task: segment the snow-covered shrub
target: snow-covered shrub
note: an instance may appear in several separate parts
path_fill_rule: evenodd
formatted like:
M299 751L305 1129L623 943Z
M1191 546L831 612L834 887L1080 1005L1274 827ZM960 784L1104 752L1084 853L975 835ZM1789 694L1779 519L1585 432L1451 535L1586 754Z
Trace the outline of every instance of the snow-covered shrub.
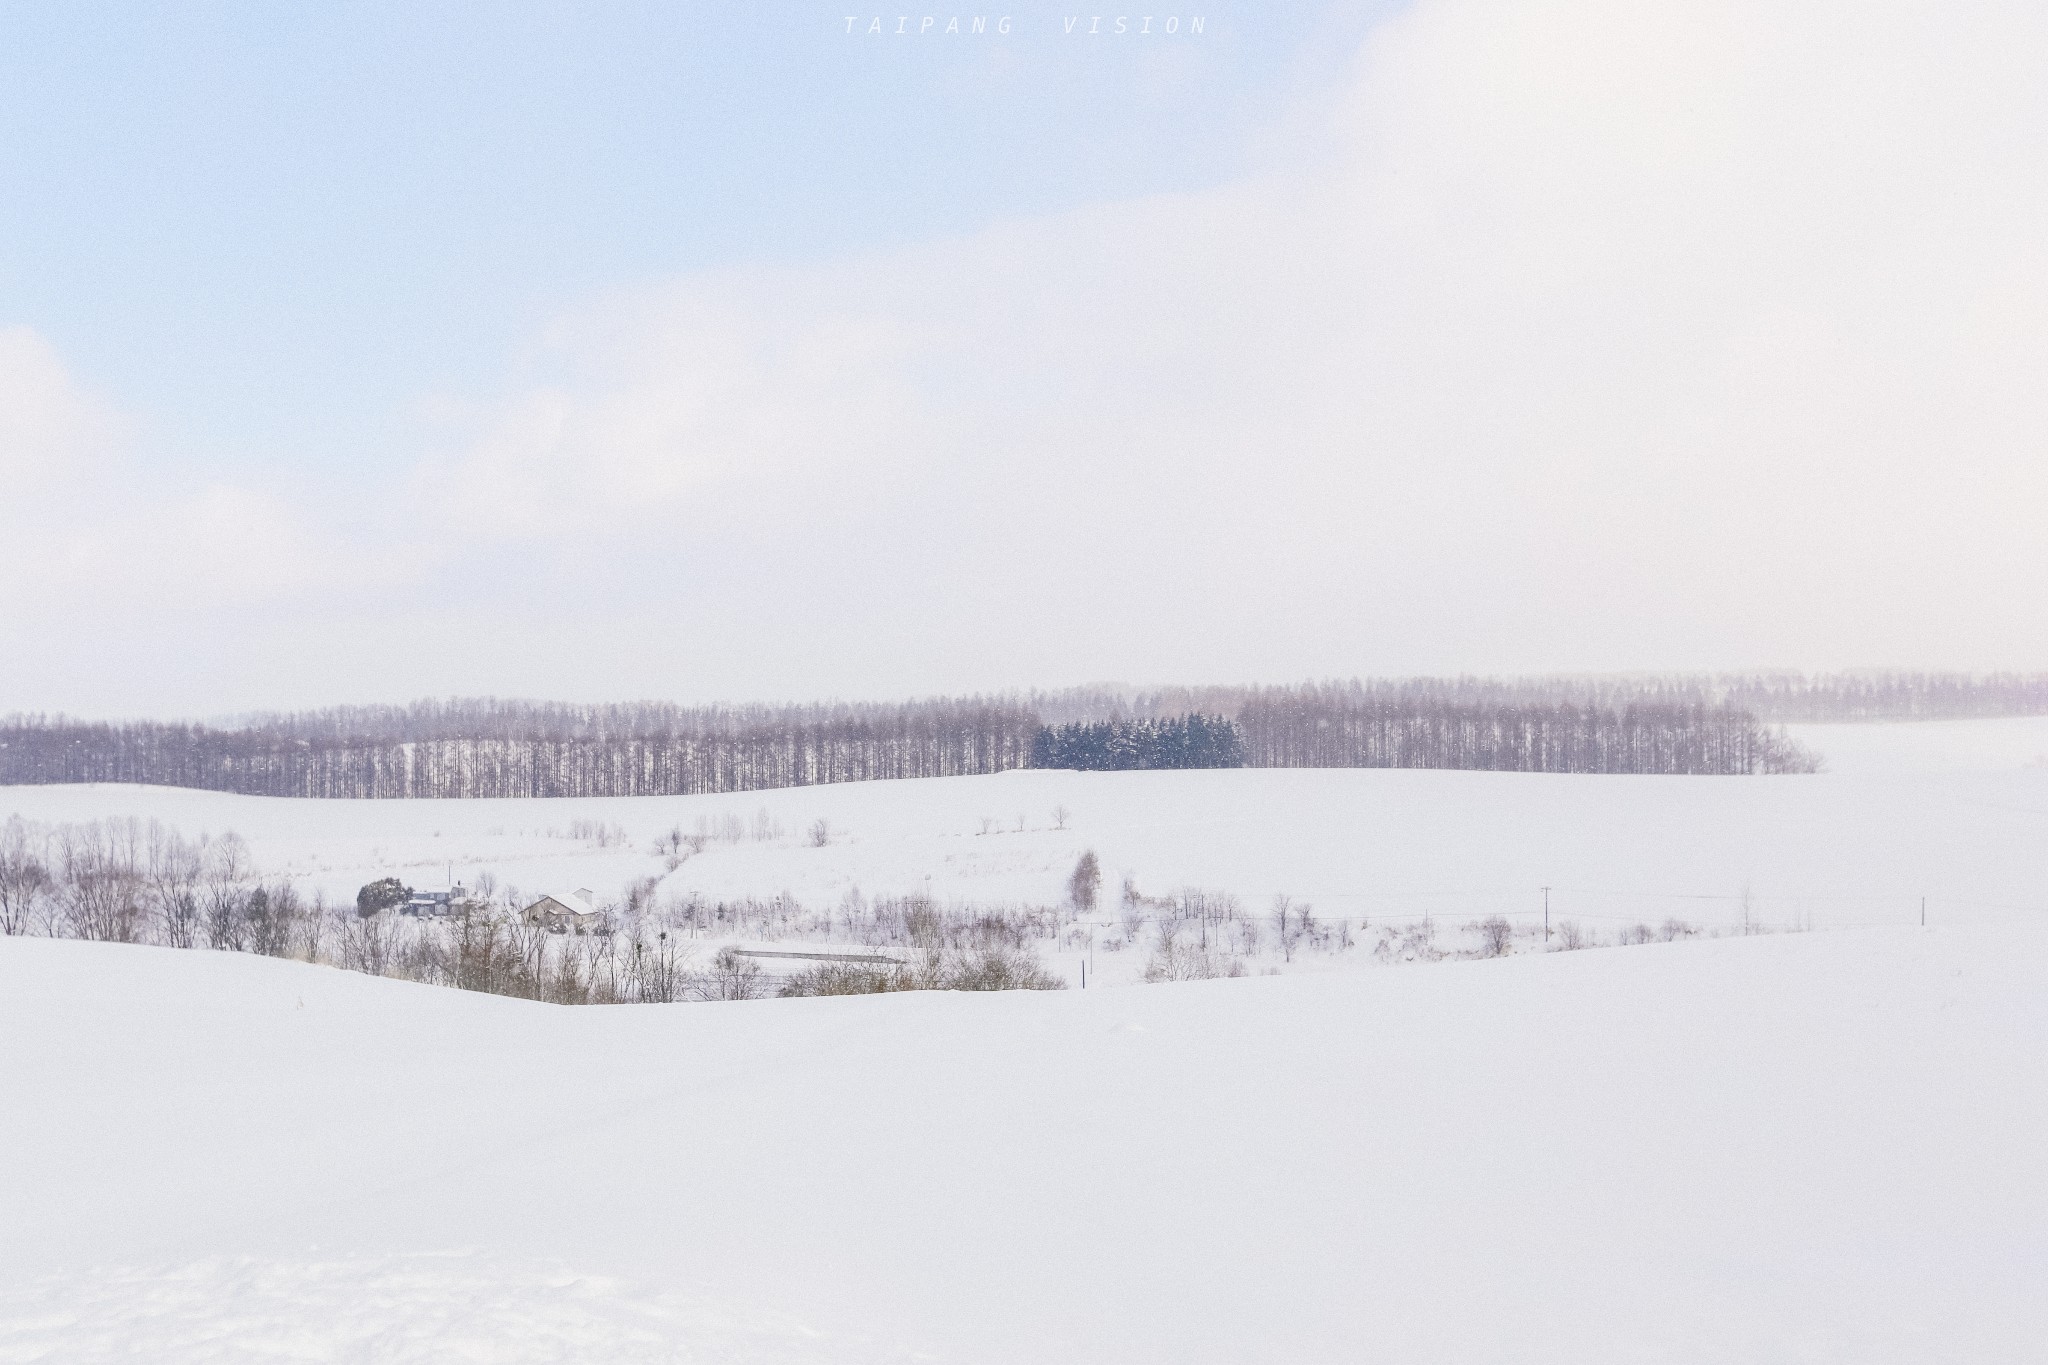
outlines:
M1065 983L1047 972L1032 953L1020 947L991 944L956 956L947 963L943 976L943 989L981 991L1065 989Z
M915 964L823 962L791 977L778 992L783 996L818 996L881 993L928 989L980 991L1064 989L1065 983L1048 973L1028 949L992 943L977 949L962 951L939 950L932 958Z
M827 962L818 964L791 977L780 989L779 995L786 997L835 996L894 992L917 989L906 969L899 965Z
M1145 980L1149 982L1181 981L1243 976L1247 974L1244 962L1233 954L1204 946L1198 942L1174 938L1162 939L1145 971Z
M1374 955L1382 961L1431 962L1440 960L1445 954L1436 945L1433 919L1426 917L1421 921L1404 926L1382 928L1379 941L1374 948Z

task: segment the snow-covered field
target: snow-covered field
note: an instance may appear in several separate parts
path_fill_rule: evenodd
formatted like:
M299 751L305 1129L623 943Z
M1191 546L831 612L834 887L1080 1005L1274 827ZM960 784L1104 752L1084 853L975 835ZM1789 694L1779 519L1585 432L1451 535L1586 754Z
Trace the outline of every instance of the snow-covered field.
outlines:
M1884 929L1707 940L1381 972L1218 981L1115 991L874 997L576 1010L401 983L248 955L27 939L0 940L0 1361L694 1362L1615 1362L2035 1362L2048 1326L2048 930L2017 926Z
M22 1362L1196 1362L2022 1362L2048 1337L2048 829L2048 721L1809 729L1833 770L1811 777L1676 779L1363 771L1042 774L636 801L310 803L144 788L7 788L0 811L45 824L130 816L249 839L258 864L341 898L384 874L425 887L487 871L531 891L663 876L663 894L834 900L921 890L961 903L1053 902L1083 848L1154 896L1192 885L1259 903L1281 891L1358 920L1538 916L1545 884L1560 921L1809 924L1823 932L1733 937L1356 973L1327 953L1301 974L1137 988L566 1009L241 954L9 938L0 954L0 1365ZM672 829L708 840L671 871L652 848Z
M1401 923L1432 917L1451 927L1491 914L1538 926L1548 886L1553 917L1603 931L1676 919L1704 927L1918 924L1926 897L1930 923L2010 923L2048 914L2048 719L1804 728L1797 735L1830 758L1828 773L1774 778L1619 777L1378 770L1248 770L1163 773L1018 772L988 777L860 784L720 796L602 800L309 802L141 787L0 788L0 812L47 823L125 816L162 820L190 835L234 830L250 842L258 864L348 903L363 883L389 875L428 889L488 872L523 895L584 887L610 898L636 877L660 876L663 896L789 898L817 911L857 891L870 898L926 891L942 902L1056 904L1082 851L1100 855L1107 925L1125 878L1153 897L1190 887L1233 894L1255 915L1278 893L1309 902L1326 922ZM711 837L672 872L653 847L668 832ZM1051 965L1078 982L1080 953L1068 950ZM813 848L808 831L822 819L829 842Z

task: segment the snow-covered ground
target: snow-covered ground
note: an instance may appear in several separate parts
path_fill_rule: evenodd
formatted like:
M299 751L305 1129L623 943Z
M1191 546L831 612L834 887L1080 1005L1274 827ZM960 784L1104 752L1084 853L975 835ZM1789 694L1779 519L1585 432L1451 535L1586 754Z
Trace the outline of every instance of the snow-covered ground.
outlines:
M2048 899L2048 720L1806 729L1831 771L1777 779L1584 777L1373 771L1039 774L636 801L319 803L116 786L0 789L0 812L46 824L130 816L249 839L257 864L340 898L385 874L428 888L485 871L532 891L663 877L662 894L834 901L920 890L960 903L1053 903L1082 849L1099 852L1109 904L1126 876L1152 896L1194 886L1260 904L1280 891L1373 924L1502 913L1535 924L1546 884L1559 921L1807 924L1822 930L1337 973L1364 952L1294 963L1309 974L1123 989L565 1009L246 955L16 938L0 948L0 1362L616 1362L2034 1361L2048 1327ZM654 845L671 830L708 840L671 870ZM1071 979L1079 952L1048 957Z
M942 902L1054 905L1083 850L1100 855L1107 922L1125 878L1153 897L1190 887L1232 894L1257 914L1279 893L1310 903L1322 918L1391 925L1432 917L1449 927L1498 913L1527 928L1541 924L1546 886L1553 916L1604 931L1676 918L1702 927L1918 924L1926 897L1930 923L2009 923L2048 913L2048 719L1804 728L1795 733L1829 757L1830 772L1773 778L1612 777L1385 770L1246 770L1166 773L1017 772L990 777L856 784L720 796L602 800L306 802L143 787L0 788L0 811L47 823L124 816L159 819L191 835L238 831L267 872L291 874L345 903L364 882L390 875L427 889L487 872L524 894L587 887L608 898L636 877L660 876L662 894L726 900L786 896L821 911L856 891L871 898L926 891ZM711 839L672 871L653 848L670 831ZM1069 950L1051 965L1078 982L1080 953ZM808 833L822 819L829 842L814 848Z
M1816 724L1787 727L1792 736L1814 752L1824 755L1828 771L1835 773L1894 775L1946 772L1991 772L2048 768L2048 717L2013 718L1873 724Z
M1204 982L1119 991L877 997L569 1010L243 955L17 938L0 945L0 1362L399 1361L1232 1362L2035 1362L2048 1327L2048 928L2015 923L1727 938L1379 972Z

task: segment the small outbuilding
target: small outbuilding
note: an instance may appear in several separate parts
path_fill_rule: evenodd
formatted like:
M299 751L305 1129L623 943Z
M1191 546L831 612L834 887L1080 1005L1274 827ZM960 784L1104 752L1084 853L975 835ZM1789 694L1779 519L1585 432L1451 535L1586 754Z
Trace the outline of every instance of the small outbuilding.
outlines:
M584 933L594 927L598 919L592 892L585 887L573 892L557 892L544 895L523 910L522 919L525 924L539 926L554 932Z
M408 900L399 906L402 914L425 917L444 917L455 913L456 907L467 899L467 891L461 883L456 883L447 891L413 891Z

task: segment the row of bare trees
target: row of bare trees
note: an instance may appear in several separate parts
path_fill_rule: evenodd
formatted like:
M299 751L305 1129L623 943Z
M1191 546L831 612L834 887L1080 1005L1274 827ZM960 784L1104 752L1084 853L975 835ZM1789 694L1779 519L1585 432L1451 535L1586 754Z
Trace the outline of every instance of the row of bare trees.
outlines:
M394 739L403 726L377 725L361 736L292 720L236 729L159 723L87 724L19 717L0 726L0 783L147 783L273 796L345 798L625 796L739 791L864 780L987 774L1031 765L1065 766L1082 761L1045 737L1141 727L1192 728L1196 718L1080 721L1046 728L1022 705L971 701L854 709L836 718L693 712L702 729L637 734L629 727L567 726L512 735L496 711L478 711L478 735L447 735L452 719L437 712L423 739ZM1393 693L1340 684L1240 690L1235 696L1210 698L1222 720L1200 722L1231 741L1231 760L1268 767L1366 766L1604 773L1746 773L1808 770L1812 761L1750 713L1728 705L1700 703L1516 703Z
M1418 713L1444 706L1470 710L1510 710L1567 706L1621 712L1633 707L1708 708L1747 712L1763 724L1969 718L2048 715L2048 674L1868 671L1809 675L1804 673L1567 675L1504 678L1476 676L1333 680L1303 688L1240 686L1133 688L1098 685L1032 694L1025 700L1045 724L1162 719L1191 714L1212 714L1237 719L1245 707L1261 697L1307 691L1354 708L1376 707Z
M1563 773L1739 775L1814 771L1817 760L1783 735L1740 709L1700 704L1633 704L1620 709L1565 703L1523 706L1360 697L1342 688L1303 687L1260 690L1246 699L1235 717L1247 766L1419 768Z
M147 722L106 724L17 716L0 726L0 784L101 782L144 783L289 797L372 798L574 797L714 793L869 780L985 774L1025 766L1038 723L1015 703L967 699L902 704L693 710L664 706L575 708L492 702L425 704L417 708L353 708L305 716L260 718L232 727Z
M0 932L189 948L201 947L284 956L312 956L320 950L325 907L306 901L288 880L267 881L256 875L243 842L231 833L216 839L191 840L156 821L106 820L44 829L14 817L0 828Z
M739 791L862 780L982 774L1031 765L1040 728L1170 722L1208 715L1235 722L1253 766L1404 766L1584 772L1730 773L1796 771L1809 764L1769 726L1780 723L2048 714L2048 674L1887 673L1361 679L1285 687L1080 688L1020 697L934 699L896 704L694 707L652 702L582 706L492 699L461 699L247 717L230 724L95 723L21 715L0 723L0 783L134 782L282 796L373 797L607 796Z

